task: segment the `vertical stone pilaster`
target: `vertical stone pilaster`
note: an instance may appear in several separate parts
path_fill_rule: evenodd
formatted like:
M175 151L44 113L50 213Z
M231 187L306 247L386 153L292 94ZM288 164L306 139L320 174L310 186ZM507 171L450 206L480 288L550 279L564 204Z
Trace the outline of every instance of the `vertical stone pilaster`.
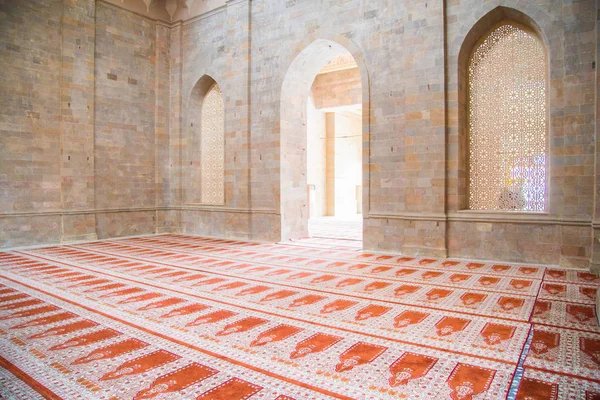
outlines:
M596 0L596 43L595 72L596 86L595 132L595 175L594 206L594 214L592 222L592 247L590 263L590 267L593 273L600 275L600 92L598 88L600 84L600 70L599 66L600 60L600 0ZM600 310L600 288L598 294L597 308Z
M223 90L225 97L225 108L228 115L226 119L225 134L226 151L225 156L225 171L232 171L230 176L225 176L225 197L226 205L233 208L244 209L250 209L250 182L249 167L250 145L250 71L251 65L250 48L251 44L250 23L251 0L227 0L226 5L225 70L223 74L226 78ZM251 230L250 226L251 214L245 213L238 213L229 215L227 229L229 234L235 237L249 237Z
M169 196L172 184L169 174L171 161L170 154L170 132L169 128L170 100L170 28L158 22L156 28L155 49L156 53L155 72L155 166L155 186L156 204L155 233L162 233L171 232L173 227L169 222L166 209L169 204Z
M444 0L437 0L425 2L410 0L405 2L403 56L406 67L402 74L404 78L404 91L406 98L404 120L404 143L399 144L404 155L405 187L402 212L430 215L442 215L446 208L446 147L445 54ZM446 232L445 221L412 221L403 224L403 243L399 249L409 254L432 254L437 256L446 254ZM385 196L378 199L385 203Z
M156 159L155 155L156 101L156 21L141 17L131 12L99 0L96 4L95 87L94 152L96 223L96 231L99 238L155 233L156 227Z
M597 7L591 2L582 2L578 8L563 6L561 20L563 27L561 34L564 48L563 59L563 78L561 83L563 107L555 118L562 121L562 136L558 146L552 150L552 157L561 153L562 164L550 164L553 172L558 171L562 179L561 185L563 200L561 215L563 219L590 220L594 221L598 214L594 190L595 182L598 178L597 153L597 113L594 109L598 94L597 85L597 72L592 65L598 59L595 53L597 30ZM560 265L567 267L587 267L592 254L592 230L587 226L576 228L562 225L561 230L561 242Z
M62 0L61 35L61 77L60 81L61 139L61 197L63 214L62 219L62 241L96 239L96 228L95 213L89 211L94 209L95 199L94 154L94 99L95 83L94 79L95 57L95 2L86 0Z
M336 153L335 144L336 131L335 122L335 113L329 111L326 115L326 169L325 173L326 183L326 210L325 215L330 216L335 216L335 151Z
M169 98L170 102L169 106L169 167L170 165L169 178L170 183L166 197L167 205L177 209L167 211L165 225L169 225L172 231L180 231L181 227L181 211L176 208L182 206L182 175L183 171L182 158L182 97L181 93L182 87L182 27L181 23L170 29L169 68Z

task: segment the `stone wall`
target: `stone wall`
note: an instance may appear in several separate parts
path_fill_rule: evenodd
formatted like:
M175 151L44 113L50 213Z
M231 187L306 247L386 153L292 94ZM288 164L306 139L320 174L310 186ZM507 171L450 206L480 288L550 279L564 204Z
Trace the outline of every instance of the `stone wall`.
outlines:
M96 208L104 211L97 214L98 237L106 237L150 233L154 231L155 183L155 101L156 23L102 3L98 3L96 9L96 65L95 166Z
M592 222L593 231L592 238L592 249L591 268L596 274L600 274L600 90L597 89L600 85L600 69L599 65L600 61L600 0L596 0L596 48L595 52L596 74L596 100L595 129L596 133L595 138L595 162L594 210L594 214ZM599 310L600 308L600 300L596 302ZM597 299L600 299L600 294L599 295Z
M314 99L314 104L317 109L342 106L356 104L362 104L362 91L360 75L358 68L352 68L343 70L325 73L321 73L316 76L311 88L311 92Z
M169 135L167 114L169 102L170 27L103 2L75 1L28 1L2 3L3 54L2 117L1 180L0 244L4 247L22 246L128 235L155 233L157 229L157 207L166 207L164 198L169 179L163 179L168 172Z
M264 0L232 0L188 21L166 24L99 1L69 0L25 0L0 4L2 84L0 88L0 244L5 247L157 232L179 232L260 240L279 240L306 233L306 103L313 79L324 64L334 56L350 51L358 66L363 107L363 203L365 248L419 255L466 257L575 266L600 265L598 230L600 158L598 151L598 68L594 66L599 53L598 0L461 1L317 0L276 2ZM545 214L465 212L466 189L465 60L476 40L502 19L517 20L538 32L547 47L549 60L549 210ZM225 205L189 204L183 195L189 186L190 117L189 96L194 85L207 74L222 88L225 104Z
M90 61L93 69L93 24L89 24L89 10L86 6L66 5L60 0L45 1L26 0L15 2L3 2L0 6L0 66L2 73L0 92L0 243L4 246L17 246L60 241L63 236L85 237L89 230L89 218L81 215L60 215L63 207L73 210L80 208L88 208L93 200L93 172L93 159L89 160L91 121L89 117L93 110L93 74L88 74ZM75 76L70 74L73 70L83 72Z

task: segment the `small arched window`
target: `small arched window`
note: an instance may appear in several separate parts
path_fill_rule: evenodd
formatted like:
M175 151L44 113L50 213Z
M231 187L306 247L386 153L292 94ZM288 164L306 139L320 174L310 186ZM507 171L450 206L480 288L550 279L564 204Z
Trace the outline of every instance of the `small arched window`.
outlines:
M545 46L534 32L520 25L510 22L503 22L484 36L474 48L468 63L468 96L469 168L469 209L477 210L543 211L547 210L547 150L548 146L547 87L547 60Z
M221 90L217 83L214 83L207 92L202 103L201 116L200 162L201 168L201 202L207 204L224 204L224 105Z

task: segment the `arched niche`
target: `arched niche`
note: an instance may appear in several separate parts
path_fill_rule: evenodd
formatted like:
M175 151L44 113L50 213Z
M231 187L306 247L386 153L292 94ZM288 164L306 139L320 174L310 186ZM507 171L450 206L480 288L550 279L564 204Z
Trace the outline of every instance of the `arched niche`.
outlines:
M185 203L190 204L221 205L225 204L224 191L224 163L225 149L224 126L224 103L221 88L215 80L208 75L204 75L195 84L190 94L187 109L187 136L185 142L187 156L185 162L185 167L187 171L185 185Z

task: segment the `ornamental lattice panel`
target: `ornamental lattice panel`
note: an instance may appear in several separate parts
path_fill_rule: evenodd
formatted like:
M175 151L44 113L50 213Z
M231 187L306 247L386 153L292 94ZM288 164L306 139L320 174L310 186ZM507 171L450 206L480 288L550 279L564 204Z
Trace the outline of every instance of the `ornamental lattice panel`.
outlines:
M220 87L215 83L208 92L203 101L201 115L201 202L207 204L224 204L224 104Z
M545 48L537 36L515 25L505 24L492 31L474 51L469 62L468 75L469 91L468 96L469 114L469 208L475 210L545 211L546 207L547 133L547 64Z

